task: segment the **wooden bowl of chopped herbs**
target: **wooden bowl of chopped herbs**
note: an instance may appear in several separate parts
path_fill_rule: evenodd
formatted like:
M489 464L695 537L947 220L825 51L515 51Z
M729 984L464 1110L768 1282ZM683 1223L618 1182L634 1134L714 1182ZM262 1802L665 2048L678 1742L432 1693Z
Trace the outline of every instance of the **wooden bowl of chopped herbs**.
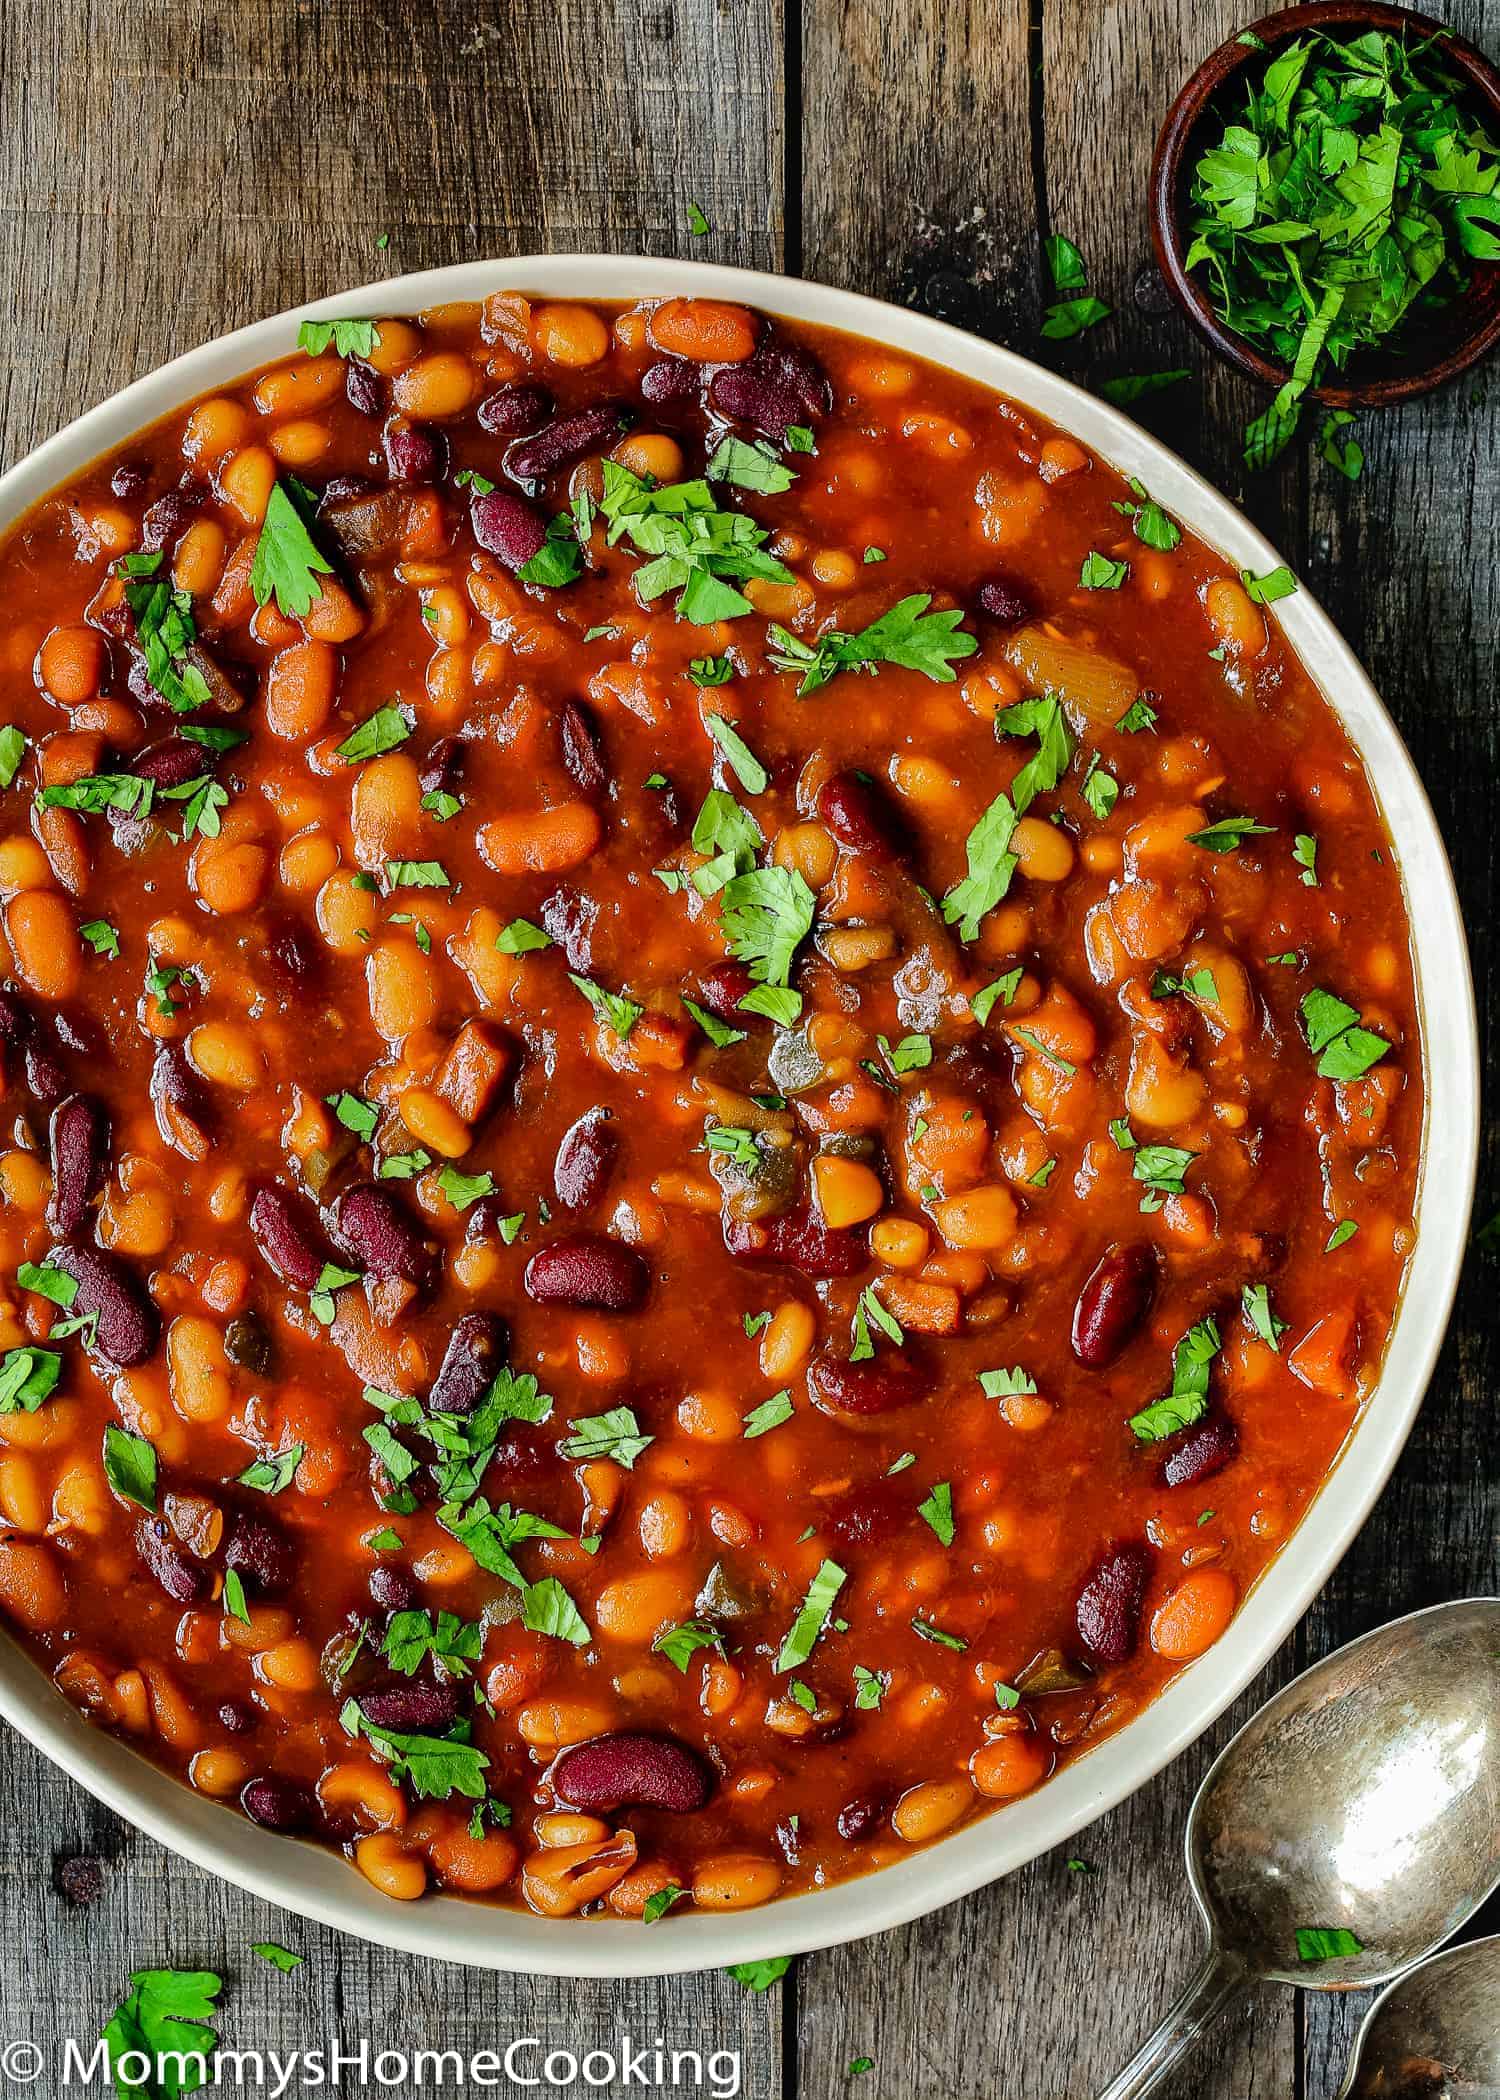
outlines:
M1158 140L1152 171L1153 232L1160 267L1187 314L1220 354L1278 391L1270 407L1247 426L1244 457L1251 466L1267 465L1295 434L1310 402L1324 404L1324 451L1337 455L1336 425L1354 408L1396 404L1444 384L1475 364L1500 338L1500 69L1442 23L1399 6L1321 0L1260 19L1210 55L1178 95Z

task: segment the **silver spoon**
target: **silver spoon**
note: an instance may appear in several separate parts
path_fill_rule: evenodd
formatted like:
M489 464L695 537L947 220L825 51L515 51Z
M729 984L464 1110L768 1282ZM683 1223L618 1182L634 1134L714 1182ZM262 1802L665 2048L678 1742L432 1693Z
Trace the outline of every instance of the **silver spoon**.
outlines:
M1360 2031L1348 2074L1336 2100L1500 2100L1500 1935L1446 1950L1399 1977L1374 2004Z
M1194 1802L1185 1838L1189 1877L1210 1937L1203 1965L1151 2038L1098 2100L1137 2100L1154 2091L1211 2024L1264 1980L1338 1991L1382 1985L1434 1951L1470 1917L1500 1881L1500 1598L1475 1598L1433 1607L1377 1629L1327 1658L1283 1689L1238 1732L1210 1769ZM1298 1943L1299 1931L1343 1932L1350 1951L1313 1961L1317 1942Z

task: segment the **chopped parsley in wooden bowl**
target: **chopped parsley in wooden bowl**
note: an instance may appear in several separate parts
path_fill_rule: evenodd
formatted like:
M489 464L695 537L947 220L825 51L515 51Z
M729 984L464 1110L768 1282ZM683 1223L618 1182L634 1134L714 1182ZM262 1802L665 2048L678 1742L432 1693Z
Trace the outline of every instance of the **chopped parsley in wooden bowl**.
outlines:
M1263 20L1212 55L1179 96L1158 143L1152 183L1155 237L1163 270L1189 314L1220 352L1278 389L1271 406L1247 425L1244 456L1252 468L1269 464L1304 423L1309 400L1338 411L1402 400L1453 378L1500 339L1500 73L1480 53L1435 21L1400 8L1324 2ZM1337 412L1320 425L1322 449L1335 465L1345 464Z

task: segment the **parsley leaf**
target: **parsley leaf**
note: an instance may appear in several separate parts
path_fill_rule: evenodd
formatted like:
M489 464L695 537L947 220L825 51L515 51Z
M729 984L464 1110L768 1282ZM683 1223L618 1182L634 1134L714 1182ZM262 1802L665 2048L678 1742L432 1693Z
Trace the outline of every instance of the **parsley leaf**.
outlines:
M833 1561L825 1558L814 1575L791 1627L784 1638L776 1659L775 1670L779 1675L799 1668L807 1662L831 1614L833 1606L847 1578L846 1572Z
M150 1512L155 1512L158 1469L157 1453L147 1439L112 1423L106 1425L103 1447L104 1467L109 1483L116 1493Z
M1009 849L1017 821L1038 795L1054 790L1066 772L1073 752L1073 739L1059 700L1051 695L1005 710L996 720L999 730L1036 733L1040 749L1015 776L1009 791L998 794L971 831L966 842L968 874L945 895L942 908L945 922L958 924L962 940L975 940L982 918L1004 898L1018 862Z
M786 987L797 947L811 929L815 911L815 895L799 872L777 865L736 874L725 884L722 892L723 928L734 958L748 964L757 982Z
M717 744L745 791L752 794L762 794L769 785L769 775L764 766L754 755L734 724L722 716L710 714L705 717L705 727L712 740Z
M768 660L775 669L801 675L796 693L802 698L824 687L838 672L873 670L886 663L917 671L936 682L954 682L953 663L973 654L979 646L975 636L962 630L963 609L930 612L931 594L918 593L903 598L872 623L855 634L831 629L809 644L775 623L768 630Z
M305 1445L299 1441L276 1453L257 1457L237 1477L240 1484L270 1495L280 1494L290 1485L305 1454Z
M277 481L273 486L255 551L250 578L252 592L258 605L265 605L273 596L280 611L293 619L302 619L324 591L317 576L333 573L333 566L314 544L306 518L313 507L299 484Z
M377 322L364 319L339 319L323 321L308 320L299 325L298 346L314 356L323 354L332 345L338 357L367 359L378 342L380 333Z
M589 1002L601 1020L607 1024L622 1041L626 1040L645 1009L622 995L611 993L586 978L569 972L569 981Z
M335 749L335 756L347 763L359 763L395 749L412 734L413 725L399 706L393 703L377 710L356 727Z
M1158 1441L1199 1420L1207 1409L1211 1366L1222 1346L1218 1329L1213 1319L1206 1319L1190 1328L1176 1346L1173 1359L1173 1379L1170 1393L1130 1418L1129 1426L1140 1442Z
M608 1458L628 1470L633 1469L636 1460L655 1439L643 1433L632 1407L619 1406L599 1415L573 1419L569 1425L577 1434L563 1440L558 1448L564 1458L574 1461Z

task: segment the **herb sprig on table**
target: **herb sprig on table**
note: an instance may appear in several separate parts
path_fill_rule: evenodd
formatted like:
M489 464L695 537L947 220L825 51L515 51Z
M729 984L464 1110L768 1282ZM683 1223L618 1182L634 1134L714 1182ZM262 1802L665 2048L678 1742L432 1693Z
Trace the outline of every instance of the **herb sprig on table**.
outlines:
M1297 430L1306 394L1363 349L1399 347L1402 328L1420 310L1451 301L1465 289L1469 262L1500 260L1500 147L1464 106L1462 84L1443 63L1440 37L1414 45L1388 32L1373 30L1347 40L1319 34L1298 38L1252 68L1246 109L1198 159L1192 179L1192 239L1185 265L1203 272L1214 309L1223 321L1289 370L1272 406L1245 430L1245 462L1259 468L1274 459Z

